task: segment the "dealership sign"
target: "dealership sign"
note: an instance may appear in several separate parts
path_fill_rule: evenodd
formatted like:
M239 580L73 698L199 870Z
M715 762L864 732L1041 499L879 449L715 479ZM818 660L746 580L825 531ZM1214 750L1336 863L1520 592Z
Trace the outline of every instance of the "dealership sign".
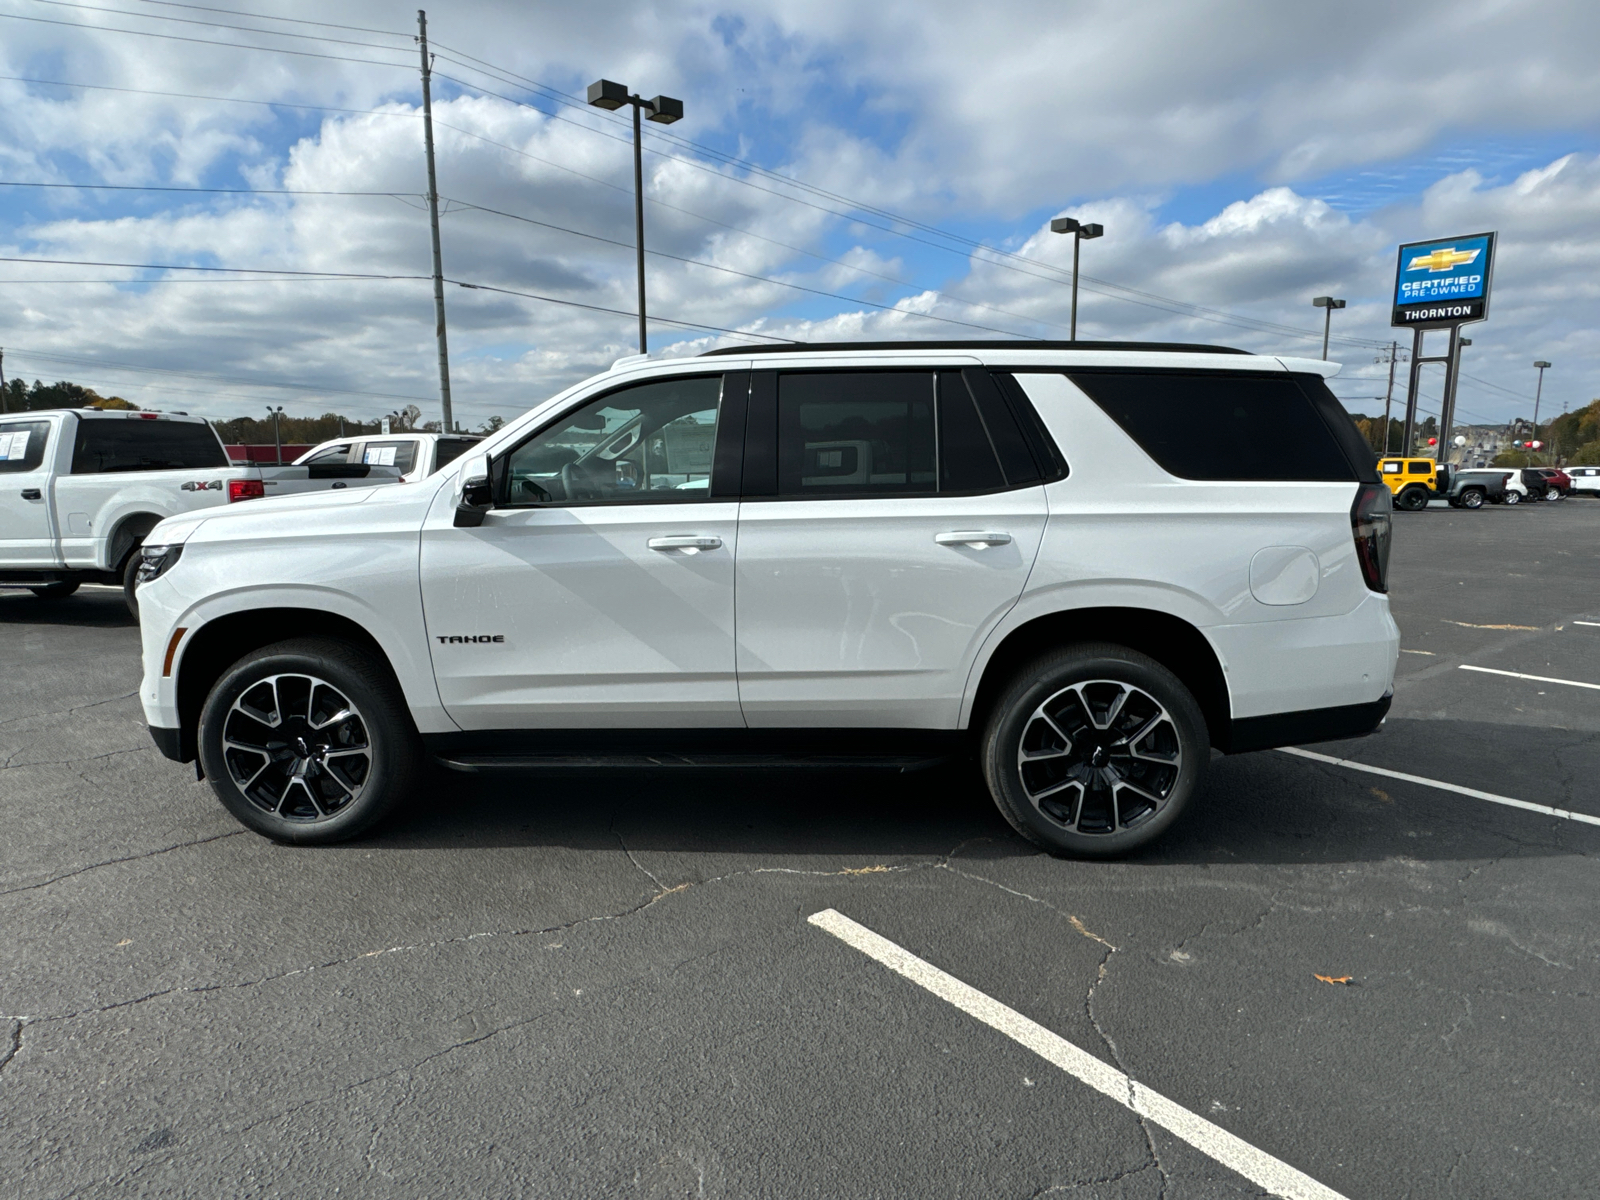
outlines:
M1496 233L1488 233L1407 244L1400 246L1391 325L1444 326L1482 320L1487 312Z

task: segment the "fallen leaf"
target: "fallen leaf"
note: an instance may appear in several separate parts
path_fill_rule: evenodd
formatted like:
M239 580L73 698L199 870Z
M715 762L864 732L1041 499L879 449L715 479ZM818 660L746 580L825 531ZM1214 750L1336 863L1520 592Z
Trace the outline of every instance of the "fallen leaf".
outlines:
M1354 976L1329 976L1314 973L1314 978L1322 982L1329 984L1347 985L1353 982Z
M1462 627L1478 629L1520 631L1536 631L1541 627L1512 624L1476 624L1446 619L1444 623L1448 623Z
M1393 803L1392 799L1386 792L1381 789L1375 787L1370 789L1371 793L1383 802L1388 803Z
M117 947L121 947L126 946L132 944L132 939L125 939L115 944Z

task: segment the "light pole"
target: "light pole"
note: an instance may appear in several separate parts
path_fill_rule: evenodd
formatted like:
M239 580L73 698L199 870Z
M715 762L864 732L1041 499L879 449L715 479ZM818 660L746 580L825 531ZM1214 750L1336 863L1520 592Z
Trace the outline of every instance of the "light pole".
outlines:
M1074 235L1074 244L1072 278L1070 340L1076 341L1076 323L1078 303L1078 282L1081 241L1101 237L1104 231L1102 225L1095 223L1084 224L1072 218L1060 217L1050 221L1050 228L1053 233L1062 234L1070 233Z
M1550 362L1543 360L1536 360L1533 364L1538 370L1538 379L1536 389L1536 395L1533 419L1533 431L1532 440L1536 442L1539 440L1538 433L1538 414L1542 392L1542 381L1544 370L1553 366Z
M1321 357L1325 362L1328 358L1330 329L1331 329L1331 312L1335 309L1342 309L1346 307L1346 301L1328 296L1320 296L1314 298L1312 302L1314 306L1325 309L1325 322L1324 337Z
M283 465L281 435L279 421L283 409L281 405L275 409L269 405L267 409L273 420L276 451L276 461L279 466Z
M683 101L661 95L647 101L636 94L631 94L625 85L602 79L590 85L587 91L587 100L590 105L613 111L626 104L632 106L633 130L639 341L639 353L647 353L644 223L642 184L641 112L645 111L648 120L670 125L683 117Z

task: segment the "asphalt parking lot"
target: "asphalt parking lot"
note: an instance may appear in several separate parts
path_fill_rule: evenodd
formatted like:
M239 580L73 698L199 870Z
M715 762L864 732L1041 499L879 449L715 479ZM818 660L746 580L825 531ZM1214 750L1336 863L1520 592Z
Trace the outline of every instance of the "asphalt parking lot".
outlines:
M1107 865L1053 860L1015 839L969 777L954 769L908 776L602 771L525 781L437 777L413 810L372 837L330 849L285 849L238 829L203 784L153 750L137 703L138 639L117 592L91 588L56 606L0 594L0 814L0 1196L83 1196L1196 1197L1284 1193L1357 1197L1589 1196L1597 1189L1600 1061L1600 503L1582 499L1518 508L1397 514L1392 596L1405 650L1389 724L1373 739L1214 761L1205 792L1165 842L1132 860ZM901 971L885 964L809 917L830 909L891 942ZM948 976L976 991L952 1004Z

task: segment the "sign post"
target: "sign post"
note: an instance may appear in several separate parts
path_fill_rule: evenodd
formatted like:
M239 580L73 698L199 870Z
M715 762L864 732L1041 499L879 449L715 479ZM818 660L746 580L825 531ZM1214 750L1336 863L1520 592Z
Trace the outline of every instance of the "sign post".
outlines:
M1460 326L1487 319L1496 234L1491 232L1400 245L1391 325L1412 327L1414 334L1401 454L1412 456L1422 364L1442 362L1446 372L1439 422L1439 453L1443 453L1452 428L1459 363ZM1424 333L1431 329L1448 329L1450 346L1444 354L1422 356Z

